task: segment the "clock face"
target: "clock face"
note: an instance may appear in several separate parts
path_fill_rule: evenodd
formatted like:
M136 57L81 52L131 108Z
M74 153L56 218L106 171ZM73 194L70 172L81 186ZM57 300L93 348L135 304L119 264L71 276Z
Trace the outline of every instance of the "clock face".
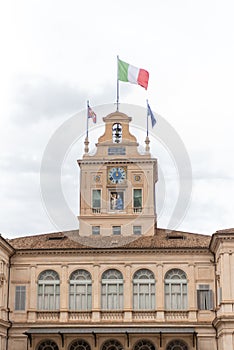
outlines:
M108 172L108 177L109 181L115 184L119 184L124 182L126 178L126 170L124 168L120 167L112 167Z

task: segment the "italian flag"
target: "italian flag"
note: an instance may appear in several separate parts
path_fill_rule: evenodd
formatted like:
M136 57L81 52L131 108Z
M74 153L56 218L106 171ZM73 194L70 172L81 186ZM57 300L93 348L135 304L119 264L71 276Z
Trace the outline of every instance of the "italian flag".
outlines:
M118 78L120 81L129 82L135 84L137 84L143 87L147 90L148 85L149 75L148 71L145 70L131 65L119 59L118 60Z

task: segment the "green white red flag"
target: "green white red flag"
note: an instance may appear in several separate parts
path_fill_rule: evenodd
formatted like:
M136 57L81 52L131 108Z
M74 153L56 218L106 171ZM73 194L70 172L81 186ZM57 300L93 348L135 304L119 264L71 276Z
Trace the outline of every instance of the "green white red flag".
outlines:
M147 90L148 85L149 75L148 71L145 70L131 65L119 59L118 60L118 80L135 84L137 84L143 87Z

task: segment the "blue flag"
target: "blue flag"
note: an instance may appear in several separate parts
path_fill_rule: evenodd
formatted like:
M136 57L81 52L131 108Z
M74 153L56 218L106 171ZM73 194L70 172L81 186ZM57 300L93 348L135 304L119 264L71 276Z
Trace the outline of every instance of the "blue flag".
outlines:
M156 119L147 101L147 116L150 116L151 118L152 129L154 127L156 123Z

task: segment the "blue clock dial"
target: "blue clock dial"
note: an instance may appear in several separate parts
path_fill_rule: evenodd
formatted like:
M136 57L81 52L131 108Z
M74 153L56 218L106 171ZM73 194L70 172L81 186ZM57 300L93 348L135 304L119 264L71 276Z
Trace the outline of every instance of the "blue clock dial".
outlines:
M126 178L126 172L124 168L120 167L114 167L110 169L108 173L108 177L111 182L115 184L122 183Z

